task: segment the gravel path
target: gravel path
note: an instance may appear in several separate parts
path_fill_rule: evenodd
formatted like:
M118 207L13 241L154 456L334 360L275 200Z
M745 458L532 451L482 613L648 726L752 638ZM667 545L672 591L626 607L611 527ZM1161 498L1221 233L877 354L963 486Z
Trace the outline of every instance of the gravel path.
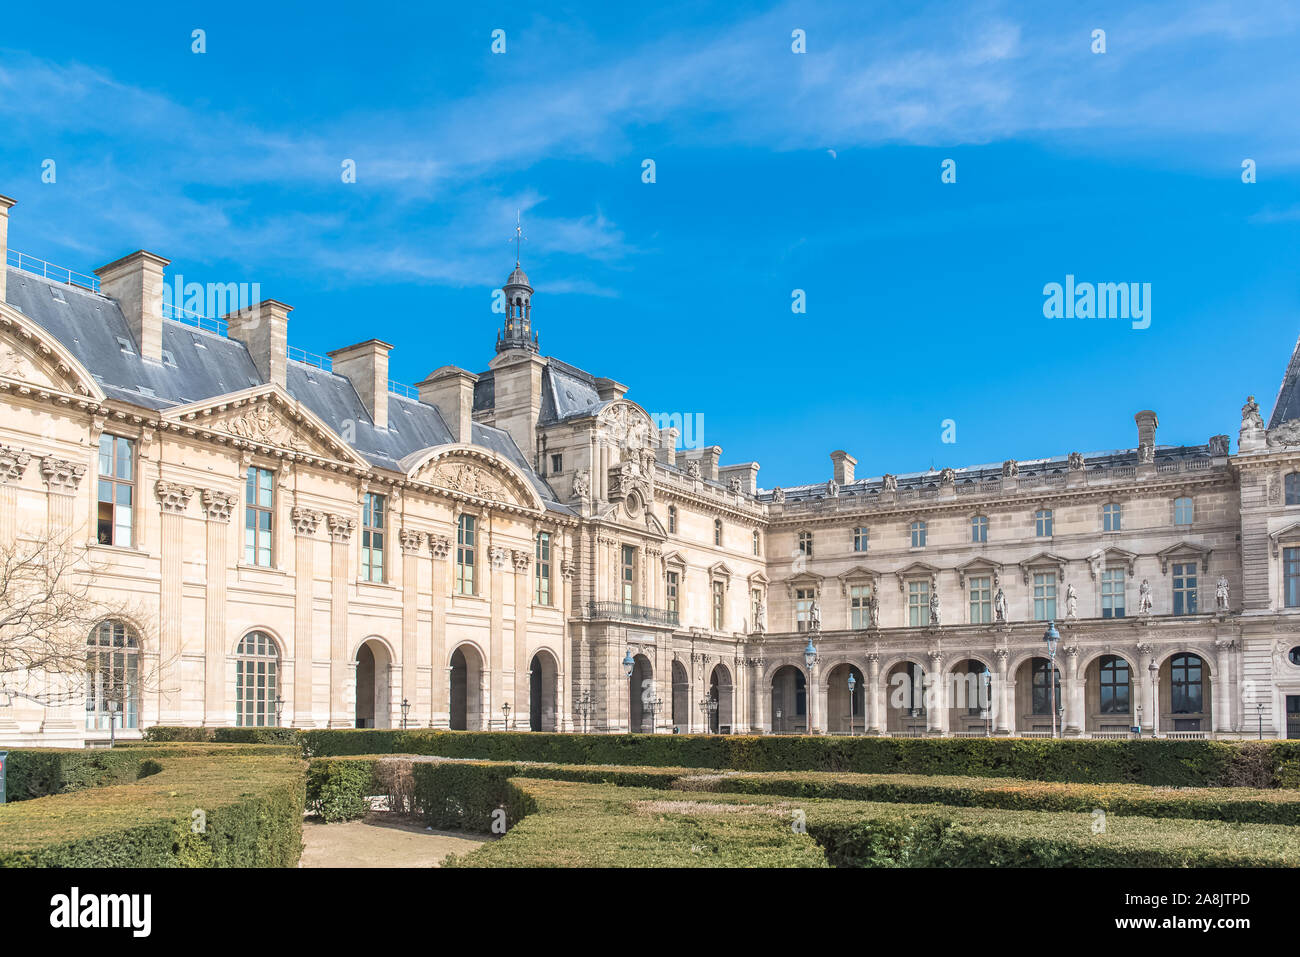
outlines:
M446 831L433 831L418 823L402 823L385 820L383 815L373 814L362 821L328 824L308 820L303 823L304 848L299 866L306 868L328 868L438 867L447 854L466 854L490 839L485 835Z

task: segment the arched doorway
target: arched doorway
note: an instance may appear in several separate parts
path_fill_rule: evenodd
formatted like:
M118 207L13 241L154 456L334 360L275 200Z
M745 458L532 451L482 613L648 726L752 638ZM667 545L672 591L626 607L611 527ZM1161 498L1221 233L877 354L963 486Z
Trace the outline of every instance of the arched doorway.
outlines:
M391 728L391 656L382 642L368 638L359 648L355 660L355 728Z
M1213 696L1209 663L1199 655L1188 652L1178 652L1166 659L1160 666L1159 679L1158 706L1160 721L1157 731L1162 734L1182 732L1209 732L1213 730L1212 721Z
M554 657L547 651L536 652L532 660L530 671L530 730L552 732L556 730L558 670Z
M771 682L771 720L773 733L803 733L807 731L807 683L802 670L790 665L784 665L773 674Z
M450 661L450 728L454 730L480 730L482 726L482 659L477 650L469 645L462 645L453 652Z
M690 722L689 703L689 680L687 672L681 662L674 660L672 664L672 720L675 730L683 733L688 730Z
M1054 672L1054 692L1056 708L1056 732L1059 736L1063 732L1064 709L1065 705L1061 682L1061 673L1059 664L1052 670L1050 659L1043 657L1034 657L1020 664L1016 676L1016 729L1021 732L1048 733L1052 732L1053 722L1051 707L1053 688L1048 682L1049 668Z
M709 729L711 733L721 733L724 728L730 734L734 723L734 691L729 670L724 665L718 664L711 673L709 695L712 700L717 702L717 708L710 708L709 719Z
M653 682L653 669L650 661L644 654L638 654L633 658L634 664L632 674L629 681L629 728L632 733L654 733L652 711L644 706L655 697Z
M856 667L846 663L838 665L827 673L827 730L833 733L858 733L865 730L865 685L861 671ZM851 674L855 680L851 699L848 683Z
M889 670L886 680L886 730L891 733L904 734L922 734L926 731L928 714L927 703L931 697L927 673L918 663L903 660Z
M997 716L994 711L994 692L991 673L985 664L976 659L969 658L955 662L948 674L947 699L947 730L952 733L977 734L991 734L995 726Z
M1135 708L1138 702L1134 667L1124 656L1105 654L1091 661L1084 670L1085 718L1087 732L1097 734L1129 736L1131 727L1138 725Z

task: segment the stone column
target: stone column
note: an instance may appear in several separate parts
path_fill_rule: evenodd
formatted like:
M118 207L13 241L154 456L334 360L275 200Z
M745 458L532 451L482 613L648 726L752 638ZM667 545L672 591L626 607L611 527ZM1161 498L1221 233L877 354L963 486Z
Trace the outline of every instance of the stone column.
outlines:
M292 703L293 728L314 728L312 667L313 657L313 610L315 533L323 517L322 513L308 508L294 506L291 510L291 520L295 536L294 627L294 699Z
M87 471L87 465L50 456L41 458L40 472L47 489L47 528L49 539L52 543L60 541L63 535L67 535L67 547L75 547L78 532L84 527L84 522L76 521L77 491ZM53 737L67 738L84 731L84 716L79 716L78 711L84 707L84 701L79 699L83 691L80 677L63 674L50 674L47 681L48 699L41 731L57 733Z
M433 727L445 729L450 727L450 666L448 660L446 625L446 607L450 584L449 556L451 548L450 538L442 535L430 535L429 540L430 552L432 557L431 664Z
M514 575L514 588L513 659L514 682L511 723L516 727L530 728L531 716L531 674L527 643L527 632L531 602L529 570L533 556L528 550L516 549L510 552Z
M420 566L425 547L425 533L403 527L399 532L399 542L402 553L402 628L400 652L401 666L401 699L409 702L410 708L407 718L407 726L421 726L423 722L418 709L418 652L419 632L418 607L420 588ZM400 699L395 709L391 701L386 703L391 715L395 712L396 722L390 720L390 727L401 727Z
M996 662L997 708L995 723L995 733L999 735L1010 735L1014 730L1014 689L1008 674L1009 651L1003 647L994 651Z
M943 657L941 652L933 651L928 653L929 663L926 673L926 680L929 686L926 703L927 721L927 735L942 735L945 730L947 711L946 683L943 673Z
M346 699L346 690L350 663L347 656L348 632L348 592L352 566L350 546L350 538L356 526L356 518L331 513L326 517L330 540L330 686L328 728L350 728L355 726L355 715Z
M160 480L154 485L161 509L160 576L159 685L160 698L159 723L166 725L179 725L183 718L181 700L181 658L183 642L183 610L184 514L195 488Z
M17 539L17 490L32 457L20 449L0 446L0 542L15 543ZM15 707L0 708L0 733L18 731L18 725L13 716Z
M206 553L204 647L205 664L204 709L204 724L210 727L231 724L232 703L226 701L227 622L226 617L227 591L227 573L229 552L227 531L238 496L221 490L203 489L202 503L206 520Z
M1147 696L1148 702L1145 712L1149 717L1147 719L1153 734L1158 734L1160 730L1160 717L1159 710L1161 706L1158 693L1159 677L1159 667L1153 657L1147 666Z
M1231 719L1232 703L1231 662L1236 643L1231 639L1220 639L1215 641L1216 653L1216 672L1212 677L1213 703L1212 726L1216 733L1230 732L1232 725Z
M504 592L509 552L504 548L492 545L489 549L488 576L488 587L490 595L490 612L489 693L485 708L485 729L506 730L504 712L500 712L500 705L507 700L504 691Z
M866 694L864 703L866 711L864 732L869 735L877 735L881 734L880 709L881 694L880 681L880 655L876 652L869 652L866 656L867 671L866 676Z
M1079 651L1078 646L1070 646L1064 649L1065 657L1065 666L1062 683L1063 710L1061 736L1079 736L1082 732L1080 711L1076 697L1079 681L1078 671Z
M563 559L560 564L561 584L559 591L561 599L561 657L557 679L557 731L570 732L580 725L580 717L575 720L572 710L572 697L569 682L574 672L571 618L573 614L575 586L575 562Z

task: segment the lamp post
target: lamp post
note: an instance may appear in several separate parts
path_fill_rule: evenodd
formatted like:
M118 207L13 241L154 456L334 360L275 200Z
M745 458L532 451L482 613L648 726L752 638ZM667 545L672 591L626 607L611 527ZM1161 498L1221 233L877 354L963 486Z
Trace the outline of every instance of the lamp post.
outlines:
M1050 710L1052 718L1052 739L1056 738L1057 723L1056 700L1055 690L1056 680L1055 658L1060 637L1053 620L1049 620L1047 628L1043 636L1048 648L1049 664L1049 672L1047 678L1050 697Z
M775 729L776 733L780 733L784 730L781 726L782 712L782 708L776 708L774 714L776 721L777 728Z
M1143 707L1140 703L1136 705L1136 720L1137 737L1141 737Z
M656 697L647 701L643 701L643 708L650 712L651 733L654 733L655 725L655 716L662 706L662 697Z
M1262 740L1263 736L1262 719L1264 707L1263 701L1257 701L1257 710L1259 726L1259 740Z
M502 708L504 719L504 726L503 730L509 731L509 720L510 706L509 702L502 703Z
M407 726L408 716L410 711L411 705L407 698L404 697L401 702L402 722L402 729L406 730Z
M849 734L853 736L854 730L853 724L854 720L854 692L856 685L856 679L851 668L850 670L847 683L850 697L850 711Z
M706 695L699 702L704 718L704 733L712 733L712 715L717 712L718 704L717 700L710 695Z
M579 697L576 703L578 711L582 715L583 725L583 733L586 734L588 729L588 716L593 710L593 703L590 689L586 688Z
M274 701L274 705L276 718L276 727L280 727L281 723L282 713L284 705L284 701L278 693Z
M984 681L985 697L983 710L986 724L986 737L991 737L991 725L992 703L991 691L992 673L987 667L983 675Z
M118 710L118 701L115 699L111 699L106 702L109 710L110 724L110 749L114 747L115 741L115 732Z
M804 650L804 657L808 672L807 693L807 732L812 734L813 726L813 712L816 694L813 670L818 658L818 653L811 636Z
M626 676L628 680L629 694L629 699L628 730L630 734L632 730L631 723L631 708L632 694L631 679L635 666L635 662L633 658L629 647L622 662Z

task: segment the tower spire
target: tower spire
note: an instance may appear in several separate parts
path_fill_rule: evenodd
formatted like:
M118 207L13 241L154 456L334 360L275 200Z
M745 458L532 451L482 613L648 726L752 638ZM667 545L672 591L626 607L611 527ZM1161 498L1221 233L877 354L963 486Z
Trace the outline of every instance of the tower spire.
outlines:
M522 228L521 224L520 211L517 209L517 219L514 240L516 244L516 268L520 267L520 243L527 240L522 234Z
M520 264L520 243L527 240L522 234L522 226L517 212L517 220L514 240L516 244L516 265L502 289L505 301L506 313L503 330L498 333L496 347L498 353L510 350L522 350L534 353L539 353L539 343L537 335L531 331L531 297L533 290Z

